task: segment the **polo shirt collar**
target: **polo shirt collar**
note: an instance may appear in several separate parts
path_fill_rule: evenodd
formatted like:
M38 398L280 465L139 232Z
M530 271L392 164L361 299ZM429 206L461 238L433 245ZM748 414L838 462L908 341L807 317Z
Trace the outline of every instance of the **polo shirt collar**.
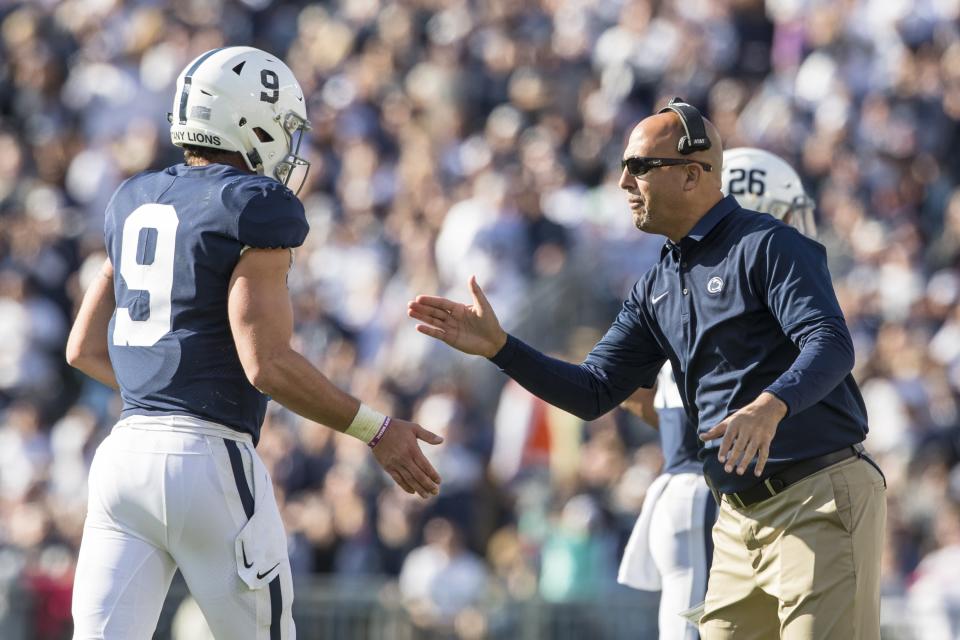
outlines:
M723 218L740 206L733 196L728 195L723 198L716 204L698 221L685 238L698 242L702 240Z
M687 241L699 242L722 220L740 206L733 196L727 195L719 201L700 219L686 236L682 239L680 244L684 244ZM662 257L676 246L671 240L667 239L660 256Z

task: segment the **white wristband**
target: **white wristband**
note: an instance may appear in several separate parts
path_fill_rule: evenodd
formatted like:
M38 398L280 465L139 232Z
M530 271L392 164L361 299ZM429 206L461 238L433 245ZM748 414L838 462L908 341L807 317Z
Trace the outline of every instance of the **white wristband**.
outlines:
M387 416L376 411L361 403L357 413L350 424L344 432L362 441L367 444L377 436L384 424L388 420Z

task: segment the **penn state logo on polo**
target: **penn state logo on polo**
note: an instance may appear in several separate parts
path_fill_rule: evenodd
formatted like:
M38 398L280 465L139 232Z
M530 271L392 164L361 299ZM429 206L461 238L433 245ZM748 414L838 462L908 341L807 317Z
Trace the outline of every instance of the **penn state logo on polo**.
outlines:
M724 281L719 276L715 276L710 278L706 286L707 292L712 295L718 295L722 290L724 285Z

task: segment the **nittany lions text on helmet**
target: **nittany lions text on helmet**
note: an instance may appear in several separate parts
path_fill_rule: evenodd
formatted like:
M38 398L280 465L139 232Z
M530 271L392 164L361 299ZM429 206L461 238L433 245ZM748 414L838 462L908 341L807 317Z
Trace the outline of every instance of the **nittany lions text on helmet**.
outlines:
M305 179L310 163L298 155L304 134L310 128L302 89L290 69L276 57L256 48L239 46L211 50L194 59L179 76L169 119L171 123L171 140L176 146L192 145L240 152L249 168L259 174L274 178L297 191ZM298 175L293 185L289 184L296 168Z
M814 202L806 193L798 175L788 163L772 153L757 148L741 147L727 150L723 152L722 189L725 195L733 195L744 208L769 214L796 228L809 237L816 238L817 232L813 214Z

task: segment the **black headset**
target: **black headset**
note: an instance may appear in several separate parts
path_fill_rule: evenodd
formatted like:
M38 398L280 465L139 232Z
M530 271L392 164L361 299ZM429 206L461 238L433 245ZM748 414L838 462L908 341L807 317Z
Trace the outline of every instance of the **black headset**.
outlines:
M658 113L672 111L679 116L686 135L682 136L679 141L677 147L678 152L685 155L709 149L712 145L706 133L703 117L697 108L685 102L679 97L673 97L665 108L661 109Z

